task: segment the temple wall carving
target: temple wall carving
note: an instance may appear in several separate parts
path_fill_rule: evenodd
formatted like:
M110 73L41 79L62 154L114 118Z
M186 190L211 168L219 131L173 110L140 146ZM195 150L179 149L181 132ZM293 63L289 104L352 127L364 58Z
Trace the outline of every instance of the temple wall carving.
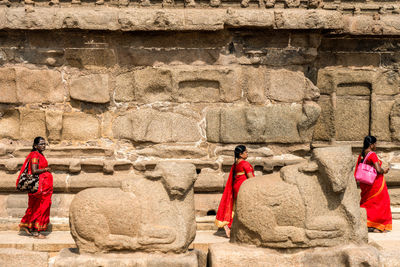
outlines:
M282 167L303 162L309 157L311 148L339 144L352 144L354 156L360 151L362 138L369 133L377 137L381 148L379 156L387 163L400 163L398 152L400 136L400 47L399 4L395 1L370 1L366 3L347 1L244 1L240 2L144 1L8 1L2 0L0 5L0 217L18 218L24 212L26 197L14 191L17 172L30 149L32 139L40 134L51 143L45 154L54 173L55 194L53 200L52 217L67 217L69 205L74 195L84 189L95 187L120 188L124 181L133 177L143 177L161 161L176 160L195 165L197 178L194 187L196 216L214 215L233 159L232 152L236 144L243 143L249 147L249 160L255 168L256 175L268 174L279 171ZM394 170L386 176L393 205L400 206L399 177L400 171Z

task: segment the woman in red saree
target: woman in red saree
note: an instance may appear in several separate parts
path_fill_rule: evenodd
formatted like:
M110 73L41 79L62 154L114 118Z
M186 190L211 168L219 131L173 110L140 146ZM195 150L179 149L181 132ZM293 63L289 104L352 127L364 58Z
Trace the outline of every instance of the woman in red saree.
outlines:
M230 230L233 219L233 209L240 187L245 180L249 178L254 177L254 172L253 168L250 163L246 161L248 154L245 146L240 145L235 148L234 153L235 158L234 163L231 168L229 176L221 199L216 217L215 224L220 228L224 228L226 233L227 237L230 237Z
M45 149L46 143L44 138L40 137L35 137L33 145L33 149L27 157L23 165L17 180L17 185L22 172L25 168L26 164L28 164L28 171L34 174L39 174L39 188L37 192L32 194L28 193L28 207L19 225L20 229L23 230L30 235L32 235L33 230L38 230L34 237L42 239L46 238L41 232L46 230L49 223L51 200L53 189L53 177L48 166L48 162L42 153Z
M374 150L376 150L376 138L373 136L365 136L362 153L359 155L356 166L356 172L359 163L363 162L368 153L371 152L366 161L367 164L374 166L378 174L372 185L360 183L361 195L360 207L365 208L367 212L367 224L369 232L383 232L392 230L392 216L390 206L390 200L386 183L383 175L388 172L389 168L385 169L381 168L382 163L378 158Z

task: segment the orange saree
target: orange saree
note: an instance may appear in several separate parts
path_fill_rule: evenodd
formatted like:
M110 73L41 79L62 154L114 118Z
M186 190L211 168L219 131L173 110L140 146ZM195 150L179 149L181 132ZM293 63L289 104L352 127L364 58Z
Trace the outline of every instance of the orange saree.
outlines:
M49 172L45 172L39 175L39 188L37 192L33 194L29 193L28 196L28 207L23 218L21 220L19 227L26 227L30 229L35 229L38 231L42 231L46 230L49 223L51 202L51 199L53 191L53 175ZM32 151L27 157L23 165L17 180L17 185L21 174L25 168L26 164L29 164L28 170L31 174L31 168L32 164L38 164L38 168L41 169L48 167L48 163L46 159L42 154L37 151Z
M230 228L233 220L233 211L234 203L236 199L239 192L240 187L247 178L246 174L251 173L254 175L254 170L250 163L246 161L242 160L238 164L234 164L231 168L230 172L219 206L216 217L215 223L220 229L226 225ZM235 174L235 179L233 179L233 171Z
M361 195L360 207L365 208L367 212L367 226L372 227L378 229L382 231L388 230L392 230L392 215L390 207L390 200L386 183L383 174L378 174L373 184L371 185L360 183ZM376 161L382 166L382 162L378 159L377 154L373 152L367 159L366 163L372 166ZM358 164L361 162L361 154L358 158L355 171L357 171Z

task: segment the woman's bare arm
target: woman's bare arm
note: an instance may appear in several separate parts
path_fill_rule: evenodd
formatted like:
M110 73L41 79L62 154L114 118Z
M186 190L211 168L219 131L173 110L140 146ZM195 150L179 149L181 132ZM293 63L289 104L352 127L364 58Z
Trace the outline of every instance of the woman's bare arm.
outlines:
M389 169L389 168L384 169L382 168L381 167L378 162L375 162L374 165L375 168L379 174L384 174L388 173Z
M46 167L48 168L38 169L38 164L32 164L32 174L42 174L42 173L50 171L50 168Z
M247 178L251 178L256 177L252 174L254 173L249 172L251 173L246 173Z

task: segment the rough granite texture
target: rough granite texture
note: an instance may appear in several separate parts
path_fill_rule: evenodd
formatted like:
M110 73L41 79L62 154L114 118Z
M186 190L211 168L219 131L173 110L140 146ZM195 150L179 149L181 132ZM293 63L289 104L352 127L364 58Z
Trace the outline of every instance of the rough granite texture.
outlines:
M215 214L233 159L232 152L236 144L245 143L249 151L249 162L254 166L257 176L278 173L282 167L305 162L313 148L341 144L353 145L352 164L360 150L362 138L369 133L378 137L379 145L378 156L386 163L399 163L400 117L399 99L400 93L400 25L398 1L325 1L321 0L211 1L126 1L34 0L18 1L0 0L0 218L18 219L25 211L27 198L15 192L15 179L24 159L29 152L35 135L43 135L50 144L45 154L53 171L55 191L51 215L67 218L73 195L88 188L101 187L119 189L131 178L146 179L146 172L153 171L157 164L166 160L178 160L195 166L197 180L194 185L195 215L200 216ZM394 168L386 177L393 206L400 207L397 172Z

